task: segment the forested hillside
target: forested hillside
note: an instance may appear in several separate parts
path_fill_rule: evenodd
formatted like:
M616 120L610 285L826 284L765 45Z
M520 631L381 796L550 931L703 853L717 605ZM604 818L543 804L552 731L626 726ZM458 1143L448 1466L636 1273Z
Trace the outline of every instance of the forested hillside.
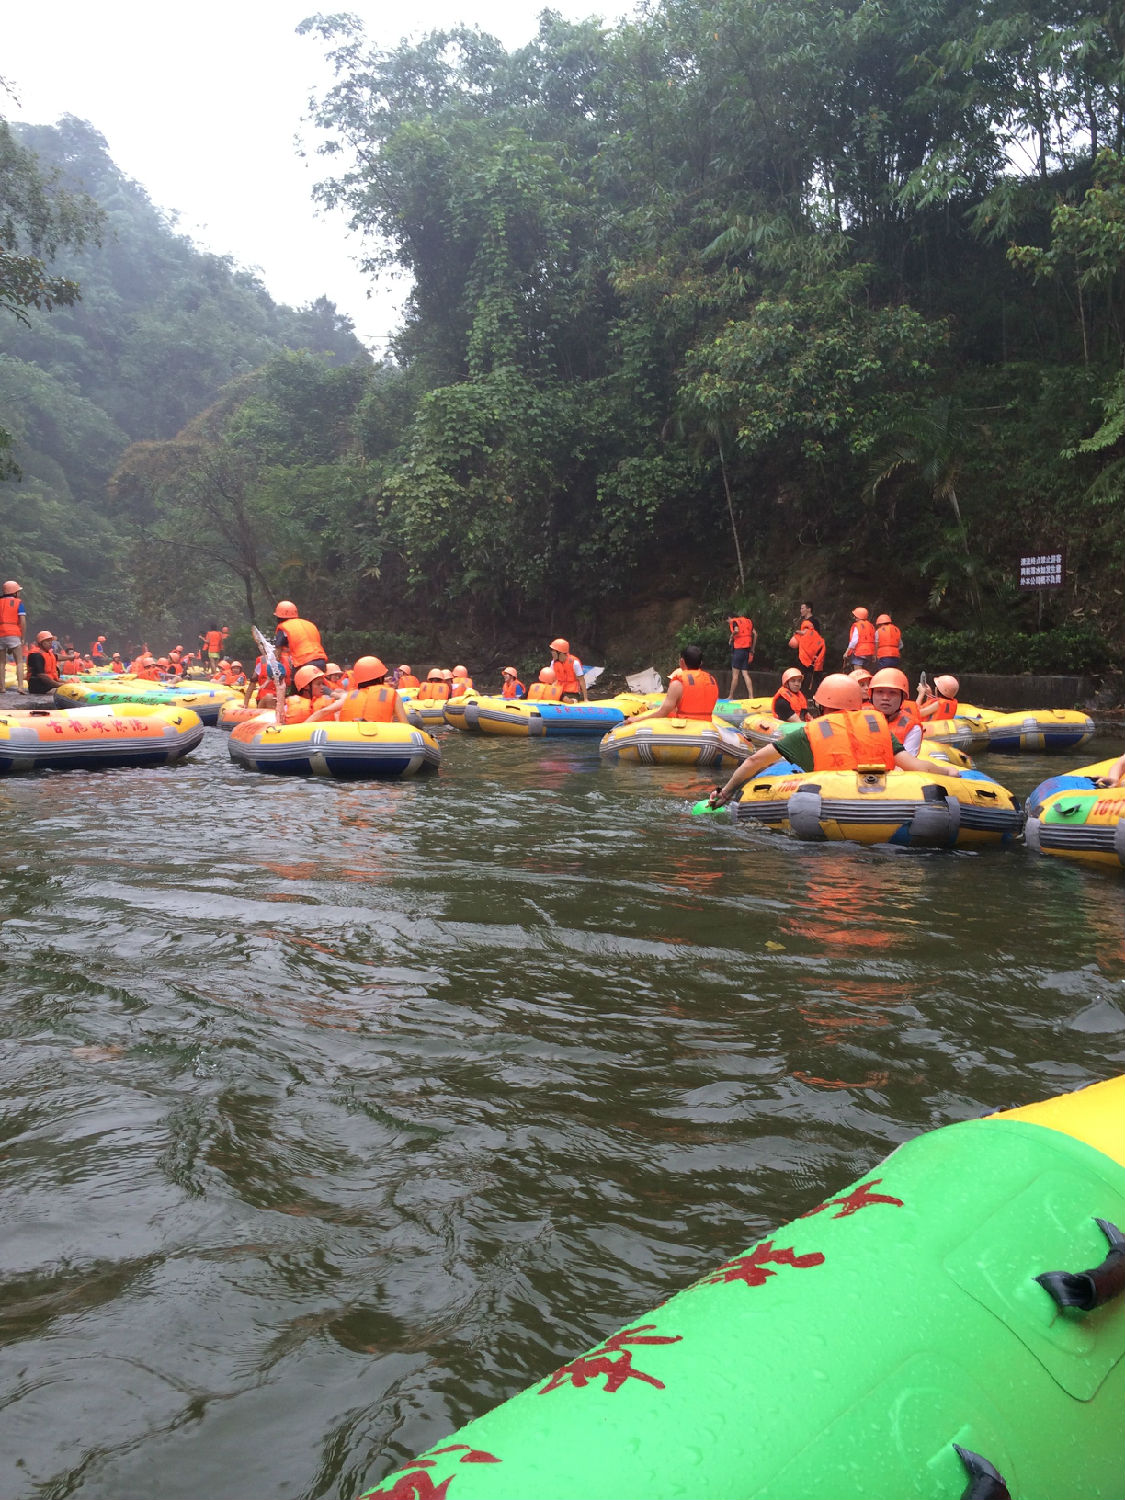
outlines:
M323 300L298 311L275 303L255 276L223 258L200 252L110 160L103 138L87 124L67 118L54 127L22 127L5 133L6 166L37 171L47 202L91 200L78 245L62 240L50 263L51 275L78 286L79 300L36 307L34 300L0 320L0 425L14 440L8 454L22 477L4 484L4 570L19 577L38 616L51 612L60 629L111 624L119 631L145 623L136 570L150 551L142 528L108 496L108 482L123 452L133 441L171 438L233 382L250 374L282 350L304 350L325 367L367 360L347 321ZM4 207L9 220L3 248L24 246L28 229L18 221L24 198L14 191L16 170L4 172Z
M316 109L326 154L322 200L346 207L369 249L371 268L404 267L415 288L391 364L336 369L297 355L254 358L252 338L223 353L212 343L181 376L168 345L193 351L194 316L181 310L139 342L100 419L136 439L110 485L104 513L145 541L130 563L146 610L177 610L220 575L245 613L276 589L297 590L329 630L366 629L421 647L451 635L490 654L564 628L598 654L626 640L633 619L657 645L687 616L703 622L742 602L764 623L766 654L785 634L795 598L809 596L841 626L852 601L894 606L905 623L975 630L978 650L1018 629L1059 628L1057 665L1102 666L1121 638L1125 555L1125 21L1120 6L1053 0L1027 11L1008 4L791 4L743 0L700 6L665 0L612 29L543 12L535 40L511 53L479 31L459 30L380 52L346 16L306 21L334 57L338 82ZM1019 552L1066 547L1067 587L1046 597L1018 593ZM50 314L58 347L31 355L31 330L4 345L51 374L85 308ZM226 358L235 381L205 412L197 396ZM261 341L302 342L268 322ZM214 262L226 296L240 277ZM222 298L195 283L207 314Z

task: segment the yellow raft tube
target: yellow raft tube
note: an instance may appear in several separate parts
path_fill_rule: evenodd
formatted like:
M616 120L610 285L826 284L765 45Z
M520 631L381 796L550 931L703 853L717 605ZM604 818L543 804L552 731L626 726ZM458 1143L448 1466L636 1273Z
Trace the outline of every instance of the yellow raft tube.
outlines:
M1023 820L1022 808L1008 790L974 770L956 778L897 770L801 772L792 768L787 772L759 775L744 784L740 798L728 804L729 815L737 821L752 821L807 841L846 840L860 843L945 848L1008 843L1020 833Z
M337 722L330 721L282 725L259 719L234 726L227 743L231 760L247 769L273 774L329 777L340 780L405 778L439 768L441 755L437 742L423 729L397 723Z
M125 703L115 706L93 706L68 710L36 709L0 712L0 774L44 769L87 770L114 767L138 767L169 764L184 757L197 747L204 735L204 724L194 711L184 708Z
M732 769L742 762L750 752L740 733L723 723L696 719L663 717L618 725L603 737L598 749L602 760L645 765L705 767Z

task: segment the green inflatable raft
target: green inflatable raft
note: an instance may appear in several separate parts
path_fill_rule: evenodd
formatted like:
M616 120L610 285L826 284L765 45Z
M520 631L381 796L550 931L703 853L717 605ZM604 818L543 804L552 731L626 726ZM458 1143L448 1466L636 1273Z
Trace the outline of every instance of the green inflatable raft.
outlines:
M942 1128L900 1147L879 1167L625 1326L382 1480L366 1495L402 1500L963 1500L1121 1500L1125 1486L1125 1242L1117 1226L1125 1222L1125 1077L1041 1105Z

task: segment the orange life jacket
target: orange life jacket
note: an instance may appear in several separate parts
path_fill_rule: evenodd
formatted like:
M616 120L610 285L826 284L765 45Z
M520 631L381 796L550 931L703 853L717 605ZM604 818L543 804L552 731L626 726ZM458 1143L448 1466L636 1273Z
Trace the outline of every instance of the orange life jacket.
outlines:
M731 646L736 649L749 648L753 637L753 621L747 617L729 617L728 622L728 628L731 633Z
M217 629L206 632L204 640L205 642L205 648L209 653L218 654L221 650L223 637L221 631Z
M802 691L794 691L782 686L775 694L772 703L773 712L775 717L780 717L777 712L779 700L788 703L793 712L792 717L799 720L807 714L807 699Z
M878 628L875 635L876 644L875 653L878 658L891 658L898 659L901 655L902 634L898 627L892 623Z
M502 688L502 697L506 699L512 699L522 696L526 696L526 691L523 684L517 679L505 678L504 684Z
M527 695L528 700L537 700L560 701L562 696L562 689L556 684L538 682L531 685Z
M298 693L286 698L285 709L285 723L290 724L298 724L307 720L313 711L324 706L324 700L320 698L314 700L306 698Z
M61 670L61 675L80 675L82 671L81 663L73 659L68 659L62 663Z
M812 750L814 771L856 770L860 767L881 766L887 770L894 768L894 755L890 729L882 715L872 709L856 710L830 713L807 724L805 730Z
M100 659L106 655L103 643L96 641L91 644L90 651L91 658Z
M681 699L674 712L675 717L711 720L719 695L718 684L712 675L701 669L681 669L673 672L670 681L680 681L682 685Z
M445 681L428 680L420 685L417 695L417 700L447 700L450 696L449 686Z
M556 660L552 663L556 679L555 685L559 690L560 696L566 693L581 694L581 688L575 668L578 659L572 654L568 654L560 660Z
M916 701L904 699L896 716L888 721L891 732L905 745L905 736L914 726L922 726L923 722Z
M58 680L60 673L57 659L52 651L45 645L36 645L32 649L39 652L42 656L44 661L44 666L42 675Z
M473 683L471 678L454 678L451 687L452 691L450 696L464 696L474 691Z
M930 721L940 721L952 719L958 715L959 709L958 700L939 697L937 701L937 706L929 717Z
M850 654L855 658L869 658L874 656L876 639L874 625L868 620L855 620L854 624L856 635L856 645Z
M788 643L790 648L798 651L800 664L805 668L820 671L824 663L826 647L825 640L810 620L802 620Z
M326 653L317 627L307 620L295 618L281 621L278 628L284 635L288 645L288 651L293 671L315 660L326 660Z
M352 722L359 721L379 723L389 723L395 721L395 706L398 696L395 689L384 684L373 684L355 689L342 701L338 717L340 722Z
M411 673L404 674L398 679L398 688L418 688L420 685L419 679Z
M0 595L0 635L9 636L22 635L22 618L20 612L20 602L19 595Z
M155 666L141 666L134 670L133 675L143 680L154 681L158 680L159 675Z
M111 670L115 673L124 673L125 669L124 664L119 661L111 661Z

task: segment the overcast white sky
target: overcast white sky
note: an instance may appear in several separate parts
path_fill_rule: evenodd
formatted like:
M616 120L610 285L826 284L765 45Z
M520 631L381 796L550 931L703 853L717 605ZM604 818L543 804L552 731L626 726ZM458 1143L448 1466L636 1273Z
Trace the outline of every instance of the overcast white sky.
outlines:
M179 227L203 247L258 270L274 299L299 306L325 294L356 322L357 333L378 352L397 322L403 287L373 286L354 266L361 249L342 218L317 212L310 191L323 170L315 154L302 161L294 144L299 135L313 148L319 133L302 124L309 95L332 81L319 37L295 35L298 22L317 11L349 10L362 18L371 41L392 48L402 38L462 22L478 25L514 48L535 34L541 3L521 4L513 0L419 0L403 8L357 0L334 4L305 0L198 0L188 5L151 0L53 0L49 7L5 6L0 74L13 87L19 102L0 97L0 114L37 123L52 123L67 112L88 121L105 136L116 165L144 186L155 203L179 214ZM572 18L625 13L621 0L551 0L551 7Z

